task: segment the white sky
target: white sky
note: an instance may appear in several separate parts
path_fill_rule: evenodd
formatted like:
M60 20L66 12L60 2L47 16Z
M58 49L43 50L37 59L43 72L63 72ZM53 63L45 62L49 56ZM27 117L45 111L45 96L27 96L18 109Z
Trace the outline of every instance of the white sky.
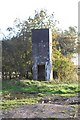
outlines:
M70 26L78 26L78 1L80 0L0 0L0 27L3 31L8 27L13 25L13 21L17 18L21 18L19 19L24 20L30 16L34 15L34 10L37 10L43 8L48 9L46 10L50 13L54 12L55 14L55 19L59 21L60 22L59 27L63 29L67 29Z

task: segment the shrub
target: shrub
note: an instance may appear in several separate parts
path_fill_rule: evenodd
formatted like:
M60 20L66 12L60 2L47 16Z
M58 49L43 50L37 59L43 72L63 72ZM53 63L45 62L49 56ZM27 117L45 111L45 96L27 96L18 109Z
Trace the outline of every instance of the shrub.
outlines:
M71 62L70 58L69 58L66 56L62 55L60 51L55 48L53 50L53 57L52 55L53 63L53 71L56 71L57 73L58 79L62 81L63 80L72 80L70 81L74 80L77 80L77 74L75 65Z

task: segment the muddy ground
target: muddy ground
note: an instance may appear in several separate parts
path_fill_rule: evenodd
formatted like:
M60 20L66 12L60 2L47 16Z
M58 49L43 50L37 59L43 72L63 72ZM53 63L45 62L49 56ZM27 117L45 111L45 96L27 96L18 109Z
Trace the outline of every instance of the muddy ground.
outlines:
M66 97L56 96L52 97L48 96L50 97L43 97L40 101L39 99L38 104L30 105L21 105L14 108L12 108L8 110L3 110L1 116L0 114L0 119L1 117L4 118L77 118L78 120L80 119L79 108L80 110L79 106L80 108L79 96L70 97Z

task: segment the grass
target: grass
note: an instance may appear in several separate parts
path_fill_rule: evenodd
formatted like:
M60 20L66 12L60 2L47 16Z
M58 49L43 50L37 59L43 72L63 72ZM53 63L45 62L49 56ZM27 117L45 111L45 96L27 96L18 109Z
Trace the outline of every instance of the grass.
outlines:
M79 87L77 83L69 83L71 84L65 83L49 82L45 81L39 82L41 81L25 80L4 80L6 81L2 81L2 90L3 98L4 98L2 102L0 102L1 106L1 108L6 109L14 107L18 105L30 104L34 104L38 103L38 99L39 101L42 97L43 99L43 96L51 96L49 95L53 96L56 95L60 96L58 95L63 96L75 96L79 91L80 93L80 91Z

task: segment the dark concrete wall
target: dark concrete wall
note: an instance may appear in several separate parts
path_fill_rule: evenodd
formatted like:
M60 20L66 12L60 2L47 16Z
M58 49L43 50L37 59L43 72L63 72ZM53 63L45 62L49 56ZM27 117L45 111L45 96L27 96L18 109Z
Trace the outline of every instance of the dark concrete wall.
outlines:
M50 35L50 30L48 29L33 29L32 32L32 48L33 62L33 79L38 79L37 74L38 74L37 65L43 65L41 64L45 65L45 79L47 79L46 76L47 72L46 74L46 70L49 70L48 73L50 72L51 68L50 68L52 63L51 60L51 52L52 48L51 50L52 45L51 47L52 42L51 33ZM49 69L47 69L47 65L46 67L47 64ZM50 77L49 75L48 79Z

